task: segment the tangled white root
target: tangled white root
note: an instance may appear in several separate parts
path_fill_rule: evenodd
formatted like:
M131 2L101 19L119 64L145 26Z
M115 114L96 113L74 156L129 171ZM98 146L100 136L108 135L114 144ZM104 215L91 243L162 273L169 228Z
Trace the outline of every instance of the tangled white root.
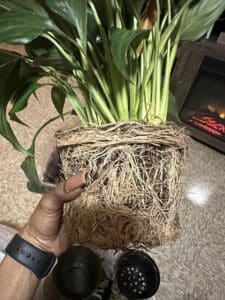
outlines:
M181 169L188 138L184 129L172 123L159 126L154 126L138 122L110 124L98 127L78 128L64 132L58 132L56 138L61 160L61 175L66 178L82 170L90 170L88 185L80 198L66 206L67 213L65 218L66 228L73 243L85 244L104 249L125 249L131 244L136 245L140 243L148 247L154 247L165 243L175 238L179 232L179 206L182 199Z

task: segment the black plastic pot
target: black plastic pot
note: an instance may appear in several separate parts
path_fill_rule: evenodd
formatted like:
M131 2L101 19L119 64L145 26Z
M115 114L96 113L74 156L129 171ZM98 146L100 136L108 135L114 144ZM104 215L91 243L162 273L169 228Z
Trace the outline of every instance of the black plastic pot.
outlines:
M100 257L94 252L90 249L85 247L80 246L76 246L71 248L60 257L56 266L53 272L53 278L59 290L62 295L71 299L83 299L91 295L98 286L101 280L103 274Z
M148 298L154 295L157 291L159 287L160 283L160 274L157 266L153 259L148 255L142 252L136 251L129 251L120 257L117 263L116 274L116 278L118 287L121 293L125 296L130 299L143 299Z

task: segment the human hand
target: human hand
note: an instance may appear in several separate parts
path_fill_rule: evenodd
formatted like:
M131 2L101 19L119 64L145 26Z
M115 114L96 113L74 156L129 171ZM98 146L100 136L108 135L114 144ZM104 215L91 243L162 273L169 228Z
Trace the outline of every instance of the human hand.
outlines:
M42 250L54 253L57 256L61 255L69 246L69 241L63 227L63 209L64 203L71 201L79 197L82 191L82 188L85 184L85 178L86 172L83 172L71 177L66 181L61 182L55 186L57 187L46 194L43 195L35 210L31 216L27 223L19 232L20 236L29 242Z

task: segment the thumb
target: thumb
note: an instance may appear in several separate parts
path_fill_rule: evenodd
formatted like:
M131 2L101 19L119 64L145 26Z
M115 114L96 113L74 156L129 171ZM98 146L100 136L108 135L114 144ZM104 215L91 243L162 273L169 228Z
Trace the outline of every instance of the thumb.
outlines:
M71 201L79 197L82 191L82 187L84 187L86 183L86 176L87 172L81 172L77 174L73 176L72 176L65 181L58 183L54 189L43 196L40 202L40 205L46 210L48 210L52 212L56 211L62 208L64 203L67 202Z

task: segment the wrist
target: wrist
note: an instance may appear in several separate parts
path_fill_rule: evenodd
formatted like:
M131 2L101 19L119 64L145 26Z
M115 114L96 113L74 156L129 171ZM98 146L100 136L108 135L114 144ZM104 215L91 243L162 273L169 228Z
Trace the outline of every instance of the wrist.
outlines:
M57 258L69 248L70 244L69 240L63 229L64 228L59 229L59 233L57 234L41 234L35 230L34 231L33 227L28 224L26 224L18 233L23 239L32 244L38 248L43 251L53 253Z
M48 251L47 246L44 245L44 243L40 242L39 239L38 239L32 235L32 234L29 230L28 231L26 227L25 227L20 230L19 231L18 233L20 237L34 246L43 251L49 252L49 249Z
M16 234L9 243L6 249L6 253L19 263L23 265L27 268L31 270L39 279L44 277L51 271L55 264L57 260L56 256L53 253L47 252L39 248L35 245L30 242L32 241L25 240L20 234Z

